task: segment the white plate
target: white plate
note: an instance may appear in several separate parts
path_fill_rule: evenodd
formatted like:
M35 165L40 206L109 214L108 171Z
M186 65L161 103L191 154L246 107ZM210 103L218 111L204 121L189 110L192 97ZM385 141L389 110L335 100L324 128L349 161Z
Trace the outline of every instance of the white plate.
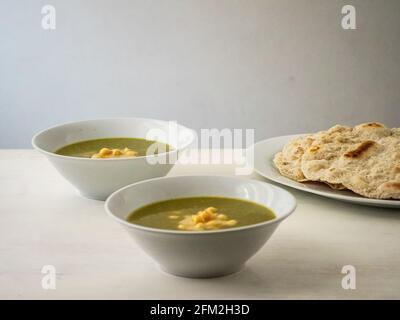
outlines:
M358 195L350 191L344 190L334 190L327 186L317 183L302 183L294 181L281 175L276 168L273 162L273 158L276 153L282 150L283 146L290 140L300 135L289 135L272 138L258 142L254 146L254 170L260 175L280 184L300 190L338 200L365 205L384 207L389 207L400 208L400 200L391 200L369 199Z

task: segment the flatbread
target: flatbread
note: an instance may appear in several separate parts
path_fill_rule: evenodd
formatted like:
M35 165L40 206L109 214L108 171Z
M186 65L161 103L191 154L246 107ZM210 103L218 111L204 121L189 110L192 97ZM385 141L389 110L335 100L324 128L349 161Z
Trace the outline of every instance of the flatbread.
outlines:
M312 143L314 141L311 135L306 135L308 136L299 137L292 140L284 146L283 150L275 155L273 161L280 173L282 175L296 181L301 182L309 181L304 175L301 169L301 159L305 151Z
M281 174L291 179L302 182L313 181L326 183L334 189L347 189L366 197L384 199L400 199L400 128L387 128L382 123L370 122L351 127L337 125L326 131L322 131L315 134L297 138L286 144L282 151L275 155L274 162Z
M306 178L311 181L319 181L334 185L341 184L340 172L331 169L334 162L338 160L339 156L350 148L356 143L355 139L351 136L352 128L344 126L336 125L328 130L315 134L313 143L309 147L303 154L301 161L301 171Z
M336 125L327 131L314 135L314 140L310 147L305 151L301 160L301 170L306 178L313 181L319 181L331 184L343 184L343 177L344 171L338 166L338 162L342 155L357 148L362 143L368 141L378 141L381 139L392 135L391 129L387 128L381 124L373 122L369 123L361 124L353 128L344 126Z
M342 178L341 183L349 189L356 193L369 198L388 199L400 199L400 140L398 136L394 135L376 141L368 140L361 143L354 149L342 155L337 164L337 169L342 172Z
M307 136L299 137L295 138L285 145L282 151L276 154L273 161L280 173L282 175L296 181L301 182L313 181L313 180L306 178L301 168L301 163L304 153L311 145L315 141L314 135L305 135ZM325 184L336 190L340 190L347 189L340 183L336 183L322 182ZM340 131L340 126L336 126L330 129L332 131ZM326 131L322 131L317 134L321 135L327 132Z

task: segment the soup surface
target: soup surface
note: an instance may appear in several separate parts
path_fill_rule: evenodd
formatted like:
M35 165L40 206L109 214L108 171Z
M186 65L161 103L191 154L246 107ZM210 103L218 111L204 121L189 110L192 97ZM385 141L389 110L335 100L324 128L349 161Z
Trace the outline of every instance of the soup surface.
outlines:
M191 231L214 230L245 226L259 223L274 219L276 217L272 210L256 203L240 199L219 197L205 197L194 197L173 199L154 203L140 208L134 211L127 217L127 221L136 224L148 227L163 229L187 231Z
M87 140L67 145L57 150L55 153L60 155L77 157L92 158L132 157L145 156L149 147L154 150L154 154L157 154L169 151L173 149L168 145L160 142L138 138L103 138L101 139Z

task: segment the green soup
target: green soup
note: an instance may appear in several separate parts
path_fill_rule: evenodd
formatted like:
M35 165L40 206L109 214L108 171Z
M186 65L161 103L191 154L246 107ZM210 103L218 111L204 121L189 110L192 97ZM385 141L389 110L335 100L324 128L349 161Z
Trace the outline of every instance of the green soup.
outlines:
M181 198L168 200L154 203L140 208L134 211L127 217L127 221L138 225L155 228L173 230L190 231L211 230L245 226L260 223L277 218L272 210L256 203L240 199L219 197L191 197L189 198ZM209 221L198 220L198 223L203 223L204 228L196 228L197 223L191 220L199 219L199 215L203 214L207 208L214 208L210 211L211 217L208 214ZM180 228L179 226L186 221L193 224L190 228ZM216 227L208 228L207 225L212 224L211 220L215 220ZM218 222L220 216L226 223ZM237 222L230 224L233 221Z
M151 145L155 155L156 154L166 152L173 149L167 144L155 141L138 138L101 138L103 139L98 139L82 141L67 145L57 150L55 153L60 155L76 157L80 157L89 158L103 148L116 149L121 149L128 148L133 150L137 152L136 156L145 156L148 149Z

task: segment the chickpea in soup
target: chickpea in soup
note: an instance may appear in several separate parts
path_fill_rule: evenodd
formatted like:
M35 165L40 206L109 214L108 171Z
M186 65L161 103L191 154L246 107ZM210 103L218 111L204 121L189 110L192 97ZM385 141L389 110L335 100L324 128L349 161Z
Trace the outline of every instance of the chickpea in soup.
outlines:
M76 157L99 159L104 158L121 158L145 156L149 148L156 154L167 152L173 149L167 144L155 141L138 138L103 138L101 139L97 139L82 141L67 145L57 150L55 153L60 155Z
M250 201L232 198L214 197L205 196L203 197L195 197L174 199L157 202L140 208L134 211L128 216L127 221L134 224L149 227L163 229L186 231L203 231L224 229L256 224L277 218L271 209Z

